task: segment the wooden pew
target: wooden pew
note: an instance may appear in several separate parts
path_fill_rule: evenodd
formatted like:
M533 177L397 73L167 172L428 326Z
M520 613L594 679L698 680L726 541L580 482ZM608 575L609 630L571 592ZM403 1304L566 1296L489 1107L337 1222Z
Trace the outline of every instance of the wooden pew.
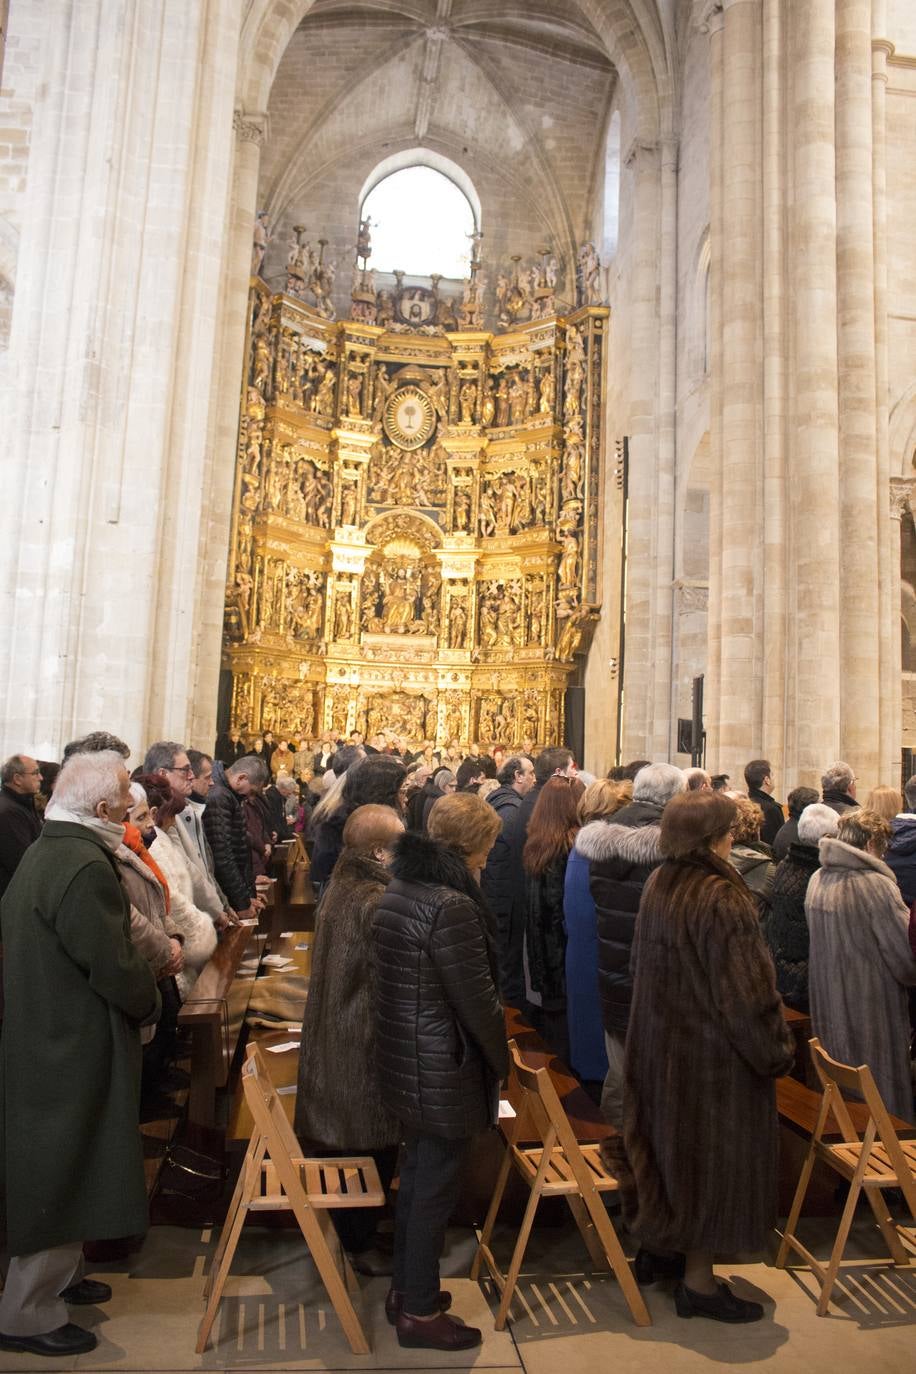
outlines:
M202 1149L222 1144L216 1113L217 1091L227 1085L230 1067L239 1041L257 968L239 971L245 958L260 959L260 947L256 926L238 926L224 932L212 957L199 976L178 1015L178 1026L189 1032L191 1041L188 1115L189 1137Z

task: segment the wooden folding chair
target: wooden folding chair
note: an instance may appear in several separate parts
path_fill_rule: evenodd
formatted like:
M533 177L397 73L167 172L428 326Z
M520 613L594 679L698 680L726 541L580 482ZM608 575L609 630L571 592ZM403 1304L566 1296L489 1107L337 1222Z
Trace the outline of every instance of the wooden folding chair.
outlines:
M600 1195L618 1189L617 1180L604 1168L597 1143L579 1144L561 1104L547 1068L533 1069L525 1065L515 1041L509 1040L511 1066L520 1091L520 1107L508 1131L506 1149L471 1271L472 1279L478 1278L483 1260L502 1295L494 1327L504 1329L540 1198L564 1195L595 1265L608 1266L617 1278L635 1324L650 1325L652 1321ZM513 1164L531 1192L507 1274L503 1277L491 1250L492 1232ZM538 1145L522 1145L522 1140L538 1140Z
M868 1066L856 1068L837 1062L826 1053L816 1037L809 1041L814 1064L823 1089L820 1111L795 1194L776 1261L777 1267L785 1267L790 1246L804 1258L822 1285L816 1314L826 1315L860 1194L864 1191L896 1265L910 1264L911 1256L901 1244L898 1224L889 1214L884 1198L884 1189L900 1188L916 1221L916 1140L900 1141ZM829 1262L825 1269L797 1238L796 1230L814 1165L820 1159L851 1185ZM843 1097L843 1090L863 1099L869 1114L863 1136L859 1136ZM831 1111L843 1138L839 1143L829 1143L824 1137Z
M354 1354L369 1354L370 1347L349 1295L358 1287L350 1265L338 1241L328 1209L381 1206L385 1199L374 1160L362 1157L304 1158L258 1047L249 1043L242 1072L244 1094L254 1122L254 1128L217 1247L204 1292L206 1310L198 1332L197 1353L204 1353L246 1216L250 1213L291 1209Z

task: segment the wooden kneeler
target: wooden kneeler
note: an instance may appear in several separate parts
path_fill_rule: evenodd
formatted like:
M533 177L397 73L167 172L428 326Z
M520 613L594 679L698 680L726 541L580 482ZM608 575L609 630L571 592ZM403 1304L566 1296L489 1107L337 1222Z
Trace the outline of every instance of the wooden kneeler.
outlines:
M328 1210L383 1205L384 1194L374 1161L369 1157L304 1158L257 1045L249 1044L242 1070L243 1091L255 1125L205 1286L206 1310L199 1329L196 1352L204 1353L246 1217L251 1213L280 1210L292 1210L354 1355L370 1354L370 1347L349 1295L358 1289L353 1271L340 1245Z
M579 1144L561 1104L549 1073L546 1068L532 1069L524 1064L516 1042L509 1040L512 1071L520 1088L522 1108L511 1123L506 1149L470 1275L475 1280L484 1261L501 1295L495 1329L504 1330L540 1198L564 1195L594 1263L607 1266L614 1272L636 1326L651 1325L651 1318L600 1195L618 1189L617 1180L604 1168L597 1144ZM507 1274L502 1275L490 1247L493 1229L513 1164L531 1192ZM537 1137L541 1144L522 1146L519 1141Z

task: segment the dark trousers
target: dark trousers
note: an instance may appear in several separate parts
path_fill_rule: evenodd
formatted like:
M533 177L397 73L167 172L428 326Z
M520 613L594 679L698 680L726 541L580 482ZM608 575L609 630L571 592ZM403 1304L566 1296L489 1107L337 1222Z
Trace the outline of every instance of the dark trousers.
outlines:
M429 1316L438 1312L438 1295L440 1290L439 1263L443 1249L447 1224L457 1200L461 1170L471 1138L451 1139L408 1131L401 1166L395 1226L393 1287L404 1294L404 1311L415 1316Z
M358 1254L372 1247L375 1240L377 1225L384 1209L376 1207L349 1209L340 1208L331 1211L332 1220L343 1248L350 1254ZM375 1150L357 1150L345 1152L360 1155L368 1155L375 1161L383 1191L387 1194L397 1166L398 1145ZM343 1151L330 1152L338 1155Z

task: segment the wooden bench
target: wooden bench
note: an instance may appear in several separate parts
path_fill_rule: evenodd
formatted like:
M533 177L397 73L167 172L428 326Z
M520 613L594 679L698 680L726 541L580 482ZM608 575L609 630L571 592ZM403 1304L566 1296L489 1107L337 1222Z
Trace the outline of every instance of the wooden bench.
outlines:
M188 1116L189 1135L202 1150L213 1144L218 1132L216 1109L218 1091L227 1085L230 1067L236 1051L257 970L261 947L256 926L232 927L222 934L216 950L196 981L178 1016L178 1026L189 1032L191 1041ZM239 971L246 958L252 963L251 967Z

